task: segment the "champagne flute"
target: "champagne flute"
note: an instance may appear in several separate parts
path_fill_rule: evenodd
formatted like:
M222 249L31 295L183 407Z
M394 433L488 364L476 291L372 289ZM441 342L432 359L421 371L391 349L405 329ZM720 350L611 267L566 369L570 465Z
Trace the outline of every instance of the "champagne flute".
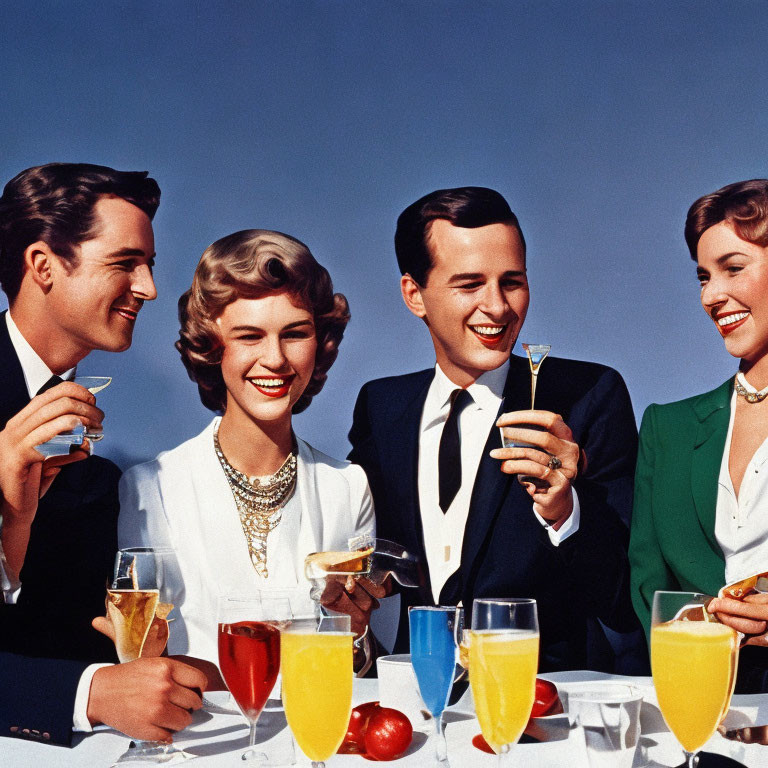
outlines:
M71 445L82 445L85 439L92 443L102 440L104 436L103 430L90 429L81 423L70 430L57 435L35 448L46 458L57 456L68 455ZM112 377L78 376L73 379L74 383L83 387L94 395L106 388L112 381Z
M534 703L536 674L538 665L539 636L536 601L532 599L500 599L475 599L472 610L472 627L469 651L470 665L470 685L483 737L496 754L498 766L509 765L509 754L525 729Z
M435 727L434 742L434 760L436 764L448 768L447 746L443 729L442 714L447 705L454 678L457 653L455 630L457 611L456 607L437 606L435 607L411 607L409 611L411 660L417 680L422 698L433 718Z
M280 664L280 632L287 627L292 617L289 599L270 596L263 594L254 596L221 596L218 603L218 650L220 670L229 690L249 725L249 749L240 756L244 760L255 760L267 765L267 754L255 751L257 721L277 680Z
M325 763L339 748L347 731L351 710L353 679L353 637L350 617L344 614L292 622L281 634L281 657L282 695L286 718L297 743L311 762L313 768L325 768Z
M174 549L167 547L136 547L119 550L116 556L113 585L107 592L107 614L114 627L116 650L121 663L161 655L168 640L168 624L177 592L181 585ZM134 740L113 766L135 763L174 763L194 757L170 744L162 742Z
M654 595L652 610L651 651L652 674L660 710L667 725L680 743L684 751L688 768L694 768L697 763L696 754L712 736L729 707L735 681L735 674L738 661L739 637L736 631L718 622L706 612L705 607L712 598L698 593L657 591ZM701 616L701 620L690 620L695 615Z

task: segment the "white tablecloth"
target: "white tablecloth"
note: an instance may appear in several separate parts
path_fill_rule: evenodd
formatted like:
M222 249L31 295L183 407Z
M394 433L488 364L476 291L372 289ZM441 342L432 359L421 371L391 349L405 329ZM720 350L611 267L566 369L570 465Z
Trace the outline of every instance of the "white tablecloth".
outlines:
M71 749L0 737L0 768L106 768L128 747L129 739L111 729L102 729L90 734L77 737ZM219 710L235 706L226 700L226 693L210 697L220 705L213 710L197 713L191 726L175 738L176 744L199 757L189 765L195 768L233 767L248 765L240 760L240 754L247 746L247 724L237 712L225 713ZM643 689L642 737L633 767L679 766L682 761L682 751L666 728L659 714L650 678L633 678L610 676L592 672L570 672L544 675L566 691L571 684L586 680L609 679L633 683ZM523 768L587 768L583 741L578 730L567 730L567 718L561 717L560 740L536 744L521 744L516 747L515 764ZM451 768L490 768L495 765L495 757L481 752L471 746L471 739L479 730L468 693L459 703L446 711L446 735ZM768 746L738 744L716 734L703 748L707 751L727 755L752 768L768 768ZM768 694L756 696L734 696L731 709L725 723L730 727L768 723ZM259 729L260 749L270 754L286 753L290 748L290 735L281 712L262 715L264 722ZM430 763L432 745L427 742L432 728L427 724L413 735L414 741L406 756L388 764L396 767L422 768ZM377 680L355 680L354 704L378 699ZM359 768L372 764L359 756L337 755L327 761L328 768ZM298 765L309 765L297 748ZM548 725L557 731L558 722L548 718Z

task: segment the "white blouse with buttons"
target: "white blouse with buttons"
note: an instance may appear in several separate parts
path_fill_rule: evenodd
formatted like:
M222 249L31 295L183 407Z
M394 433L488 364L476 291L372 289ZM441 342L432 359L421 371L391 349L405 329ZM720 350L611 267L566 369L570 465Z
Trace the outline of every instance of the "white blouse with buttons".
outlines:
M729 425L719 475L715 527L715 537L725 557L725 580L729 584L760 572L768 571L768 438L760 445L746 468L737 498L729 471L729 459L737 395L734 390L731 401Z

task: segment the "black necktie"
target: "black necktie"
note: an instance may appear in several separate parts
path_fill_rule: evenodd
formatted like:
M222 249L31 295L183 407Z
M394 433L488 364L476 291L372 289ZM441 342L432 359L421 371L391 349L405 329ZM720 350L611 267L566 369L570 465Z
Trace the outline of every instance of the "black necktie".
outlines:
M439 486L439 505L444 513L448 510L461 485L461 463L460 440L458 420L460 414L464 407L472 401L472 397L466 389L456 389L451 394L451 404L450 411L443 430L440 442L438 456Z
M62 378L56 375L52 375L42 386L37 392L36 395L40 395L41 394L62 382L63 380Z

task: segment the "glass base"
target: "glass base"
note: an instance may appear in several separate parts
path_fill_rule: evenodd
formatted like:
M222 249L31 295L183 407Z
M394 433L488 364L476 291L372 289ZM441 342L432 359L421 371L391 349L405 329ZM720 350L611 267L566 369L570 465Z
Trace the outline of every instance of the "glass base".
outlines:
M115 762L111 768L118 766L129 766L135 764L171 764L193 759L197 756L188 753L171 744L161 742L143 741L132 741L128 749Z

